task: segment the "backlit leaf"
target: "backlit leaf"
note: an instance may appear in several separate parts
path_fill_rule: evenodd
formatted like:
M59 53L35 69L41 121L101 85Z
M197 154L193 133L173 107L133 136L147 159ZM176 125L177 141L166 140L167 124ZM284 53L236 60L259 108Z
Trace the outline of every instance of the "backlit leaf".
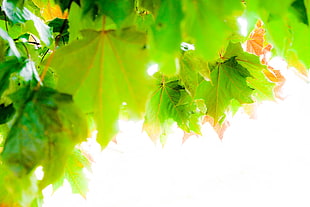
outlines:
M181 29L181 23L183 16L181 1L175 0L171 1L162 1L161 6L159 10L154 24L151 29L152 33L152 40L150 43L151 57L153 61L159 64L159 68L162 73L168 75L175 75L177 70L176 63L175 65L177 54L179 53L182 40Z
M227 48L225 53L224 58L227 59L231 57L236 56L236 59L240 65L244 67L248 70L251 75L247 79L248 86L254 89L253 94L257 100L273 100L274 98L273 87L274 89L275 84L268 80L263 71L267 69L267 66L260 63L259 57L256 56L243 51L243 50L240 43L230 43Z
M7 0L3 0L2 7L3 10L11 21L14 23L26 23L26 21L32 21L31 25L33 25L35 29L31 32L33 32L38 35L43 42L47 45L50 45L52 41L52 33L49 27L38 17L29 10L27 8L23 8L23 9L19 8L14 4L10 2Z
M20 54L13 40L7 33L8 32L3 31L0 27L0 36L3 40L7 41L7 42L9 45L10 49L12 53L12 55L17 56L15 57L20 58Z
M200 57L193 51L187 51L182 54L180 61L180 79L184 85L189 94L193 97L195 97L196 90L199 83L202 77L207 80L210 80L210 72L209 67L207 62L205 61Z
M4 145L4 149L1 155L4 162L18 176L25 176L40 165L44 168L44 177L42 181L42 187L54 182L63 174L64 168L68 157L72 152L75 145L85 139L87 135L86 123L83 116L75 106L70 95L59 93L51 88L41 88L37 91L32 91L27 88L23 88L12 95L11 98L16 105L18 115L9 133Z
M187 132L193 131L196 133L200 134L200 128L199 123L200 117L203 112L198 113L196 110L196 105L190 100L192 100L185 90L185 89L176 78L169 78L162 76L159 80L158 87L151 97L150 101L148 102L146 112L144 125L144 129L149 135L154 142L160 137L158 136L165 134L167 130L173 122L176 122L180 128Z
M0 124L2 124L6 123L11 120L13 116L15 113L15 109L12 104L6 106L3 104L1 104L0 107Z
M207 114L214 118L215 124L225 118L225 113L232 100L235 99L240 103L253 103L251 96L253 89L248 86L247 82L247 78L251 76L250 72L236 61L238 57L234 56L229 59L223 62L218 62L214 64L210 64L211 76L211 81L202 81L197 91L197 98L201 98L205 100L205 103L207 107Z
M262 21L258 21L255 28L251 33L249 39L246 43L246 51L250 53L254 54L258 56L265 54L265 53L270 51L265 50L264 48L269 47L271 46L267 45L265 44L267 44L265 40L265 30L262 25Z
M85 175L83 170L86 169L90 169L90 161L85 157L83 155L81 151L77 149L76 148L69 158L67 164L66 163L65 177L69 182L71 186L73 194L74 193L75 193L79 194L85 198L88 190L88 181Z
M194 1L190 0L183 1L183 6L185 10L184 25L183 30L187 41L188 39L194 43L196 48L197 52L208 60L214 60L218 55L218 53L228 41L228 39L231 35L233 33L238 31L237 24L236 16L241 16L243 10L241 1L229 0L212 1L198 0Z
M143 45L130 43L118 38L113 31L85 31L83 40L74 42L71 44L58 50L52 60L52 65L59 75L58 88L62 91L73 94L76 101L86 112L94 112L94 115L99 133L98 134L98 141L103 147L107 145L110 140L116 132L118 116L121 104L125 103L128 105L128 109L132 117L139 115L144 111L145 103L149 91L150 79L147 77L146 70L147 57ZM126 43L126 47L122 46Z
M25 61L19 60L16 58L12 58L4 62L0 63L0 83L1 81L0 88L0 96L2 96L3 92L9 87L11 74L16 72L20 72L24 67L26 63Z
M80 0L55 0L55 3L59 5L60 5L61 10L64 11L67 9L70 9L70 7L72 3L72 2L76 2L79 6L80 4Z
M213 118L207 115L208 116L205 116L203 120L203 125L204 123L208 123L213 127L215 131L218 135L220 139L223 139L224 135L224 134L226 130L230 125L229 121L228 120L224 120L223 123L219 124L221 123L215 123Z

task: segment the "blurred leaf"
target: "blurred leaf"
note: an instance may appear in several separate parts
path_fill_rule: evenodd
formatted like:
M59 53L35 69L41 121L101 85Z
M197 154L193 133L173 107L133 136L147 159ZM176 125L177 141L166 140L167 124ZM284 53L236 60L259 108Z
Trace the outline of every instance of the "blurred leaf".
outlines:
M31 206L29 205L40 196L40 192L38 192L37 181L33 173L27 176L20 177L16 176L13 172L4 165L1 160L0 169L0 206L9 207Z
M56 38L59 42L60 39L64 44L68 43L69 39L69 31L68 33L69 26L68 21L69 20L65 19L56 18L49 22L48 21L48 26L52 28L53 33L56 33Z
M32 0L35 5L40 8L40 13L42 17L46 21L50 21L56 18L66 19L68 16L68 12L66 11L62 11L59 5L54 3L53 1L37 0Z
M295 67L300 74L306 77L308 76L308 70L304 63L298 59L298 58L297 54L293 51L289 50L291 51L288 51L288 59L287 57L288 65L294 67Z
M184 0L183 3L183 7L185 11L184 23L182 28L186 38L192 41L195 45L198 54L202 55L206 60L213 60L217 58L219 52L228 41L228 39L232 34L238 32L237 22L236 18L242 14L243 10L241 1L229 0L210 1L200 0L193 1L191 0Z
M146 9L151 12L156 16L158 11L161 6L161 0L140 0L138 1L139 3L139 7L141 7L145 9Z
M11 104L7 106L6 106L3 104L1 104L0 107L0 124L4 124L11 120L15 113L15 107L14 109L13 104Z
M117 0L119 1L111 0L87 0L89 1L84 1L83 10L84 8L84 14L90 13L94 20L95 19L102 16L100 15L105 15L109 17L120 27L124 21L128 16L134 12L134 8L135 4L134 5L134 0Z
M52 33L50 29L42 20L27 9L28 8L22 8L24 9L19 8L14 4L13 4L7 0L3 0L2 7L3 10L11 21L14 23L25 23L28 21L32 21L31 25L33 25L34 29L32 32L35 34L37 33L40 38L45 44L49 46L52 42L53 36L52 38Z
M308 25L309 25L308 19L306 6L305 5L305 1L303 0L295 0L291 5L292 10L300 21L305 24Z
M8 0L8 2L14 5L19 8L22 8L24 6L25 0Z
M172 1L162 1L157 15L154 23L151 27L151 34L150 49L151 59L158 64L161 72L166 75L171 76L176 75L177 71L176 60L178 54L180 50L180 46L182 41L181 24L184 15L182 9L181 1L174 0Z
M8 43L10 47L10 51L11 49L12 54L18 58L20 58L21 55L20 55L19 51L18 51L16 46L13 40L7 33L8 32L3 31L0 27L0 37L7 42L8 42Z
M154 46L157 50L166 52L167 53L174 53L180 51L181 37L181 23L183 16L182 8L181 5L181 1L176 0L172 1L162 1L158 14L155 21L155 25L152 28L153 35L154 41Z
M98 1L103 13L108 16L119 26L120 26L125 19L134 11L134 0L119 0L117 1L113 0L100 0L102 1Z
M84 156L83 155L81 151L77 149L76 148L69 158L66 166L65 175L66 179L68 180L70 184L72 189L72 193L76 193L79 194L85 198L88 191L88 181L83 171L85 169L90 169L90 165L91 165L90 161Z
M66 9L70 9L72 2L76 2L79 6L80 4L80 0L55 0L55 3L59 5L60 6L62 11L64 12Z
M2 96L3 92L9 87L11 74L16 72L20 72L24 67L26 63L26 61L20 60L14 57L15 58L10 58L10 59L4 62L0 63L0 83L1 81L0 90L0 96Z
M25 176L40 165L44 168L44 177L40 186L43 187L56 181L63 173L66 161L73 150L75 145L83 140L87 137L87 125L83 116L75 106L70 95L59 93L51 88L41 88L37 91L32 91L28 88L24 88L11 95L11 98L16 105L18 115L9 133L4 145L4 149L1 155L5 164L18 176Z
M140 116L144 110L145 102L148 96L149 88L151 82L146 73L147 58L146 50L143 49L143 45L130 43L121 39L112 31L103 31L99 32L91 31L85 31L83 40L73 42L67 46L60 49L56 52L51 64L59 76L58 89L68 93L75 94L75 101L87 112L94 112L94 115L99 133L97 138L102 147L105 147L116 132L116 128L120 107L124 101L127 103L131 117ZM134 59L138 61L131 61Z

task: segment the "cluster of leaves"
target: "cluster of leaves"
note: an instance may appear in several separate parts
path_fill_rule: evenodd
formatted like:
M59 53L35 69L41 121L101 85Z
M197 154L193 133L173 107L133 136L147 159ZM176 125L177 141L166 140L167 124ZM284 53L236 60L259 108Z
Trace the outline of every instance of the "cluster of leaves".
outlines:
M285 80L280 71L268 66L267 53L271 51L287 60L290 66L296 67L305 76L310 64L310 59L307 53L310 48L310 35L308 18L310 13L309 2L301 0L270 1L264 2L257 0L246 1L224 0L217 1L193 0L45 0L1 0L0 27L0 118L1 134L0 145L1 149L0 168L0 206L40 206L42 199L41 191L48 185L60 186L65 178L71 183L74 192L86 196L87 184L83 174L83 169L91 164L76 146L86 140L90 127L86 119L94 120L98 133L97 140L103 149L117 132L117 121L120 116L120 109L125 109L130 118L145 119L144 128L155 143L159 138L163 143L171 125L176 124L187 133L199 134L203 122L210 122L222 138L225 127L229 125L227 117L242 107L264 100L272 100L279 96L279 89ZM240 35L237 20L240 16L248 20L248 31L253 31L246 37ZM158 64L160 70L152 76L147 74L147 67L154 63ZM38 167L43 167L44 179L38 180L34 173Z

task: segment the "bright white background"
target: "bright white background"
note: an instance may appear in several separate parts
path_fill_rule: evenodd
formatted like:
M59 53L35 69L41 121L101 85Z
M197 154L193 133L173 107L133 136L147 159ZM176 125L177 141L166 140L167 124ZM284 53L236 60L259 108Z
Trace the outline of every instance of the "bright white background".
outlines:
M236 206L240 207L287 206L310 207L310 121L310 86L293 72L286 69L285 63L278 60L272 65L277 69L282 68L287 80L282 92L286 99L275 102L265 102L258 108L256 120L250 119L245 113L239 112L227 130L221 142L209 124L203 126L203 137L191 137L182 145L182 132L177 129L170 137L165 147L155 146L141 130L142 123L120 122L121 132L117 137L118 144L112 143L101 153L96 144L88 144L96 161L93 165L93 172L89 174L90 182L90 189L86 200L79 196L71 194L68 185L51 195L51 191L47 188L46 192L45 207L65 206L86 207L176 207L199 206L221 207Z

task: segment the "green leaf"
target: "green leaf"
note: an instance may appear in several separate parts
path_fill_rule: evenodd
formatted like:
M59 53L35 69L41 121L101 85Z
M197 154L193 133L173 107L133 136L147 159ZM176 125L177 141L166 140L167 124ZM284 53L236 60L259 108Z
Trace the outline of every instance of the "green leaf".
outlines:
M100 0L102 1L98 1L103 13L104 14L110 17L116 24L120 26L125 19L134 11L134 0L117 0L119 1L111 0Z
M181 1L162 1L154 24L151 28L152 34L151 36L152 40L150 43L150 52L152 60L158 64L160 70L163 74L172 76L176 74L177 70L175 63L178 54L180 50L180 46L182 41L181 24L183 17L183 13L182 8Z
M57 34L57 38L61 40L61 42L66 43L68 43L69 39L69 31L68 33L69 26L68 21L69 20L65 19L56 18L49 22L48 21L48 26L52 28L53 33L55 33Z
M133 0L117 0L119 1L111 0L89 0L84 2L85 5L83 6L84 12L84 14L91 13L94 18L93 19L100 17L101 15L105 15L109 17L120 27L126 18L130 16L134 11L135 1Z
M295 16L291 15L289 20L290 28L291 39L289 48L287 48L286 54L285 54L288 59L292 57L291 52L296 54L301 62L306 65L307 69L308 68L310 67L310 59L308 53L310 49L310 30L309 25L304 23L307 19L307 14L305 13L299 13L297 14L304 15L304 17ZM305 19L300 19L300 18L304 18Z
M53 37L51 29L38 17L26 8L21 9L11 2L7 1L9 0L4 0L2 4L2 8L5 13L8 17L13 23L24 23L28 22L28 24L32 33L39 36L42 41L47 45L49 46L52 42Z
M205 78L206 80L210 80L210 71L208 65L208 63L201 58L193 51L185 51L181 57L180 64L180 79L184 85L188 93L193 97L195 97L197 87L201 80L201 77Z
M239 64L236 60L237 57L233 57L223 62L218 62L214 64L210 64L211 76L211 81L202 81L197 90L197 94L196 98L201 98L204 100L207 107L207 114L214 118L215 123L217 123L225 118L225 114L232 100L235 99L240 103L252 103L251 95L254 90L248 86L246 79L251 76L248 70Z
M79 194L85 198L88 191L88 181L85 175L83 170L86 169L90 169L91 164L88 159L84 156L80 150L77 149L76 148L69 158L66 167L65 174L65 178L67 179L70 184L72 189L72 193L74 193Z
M27 176L21 177L16 176L13 172L4 165L2 161L1 160L0 169L0 205L7 206L30 206L31 203L39 197L40 197L40 193L38 192L37 181L34 174L33 173Z
M26 61L18 60L18 59L14 57L13 59L13 57L8 60L4 62L0 63L0 83L1 81L0 90L0 97L1 97L4 91L9 88L11 74L16 72L20 72L24 67L26 63Z
M51 65L56 70L59 77L57 88L65 92L73 94L76 101L86 112L94 112L94 116L98 130L98 141L102 147L106 146L112 137L116 132L116 128L120 107L124 102L128 104L128 108L132 118L143 113L151 82L146 73L147 57L146 51L141 44L132 44L121 39L112 31L102 31L98 32L92 31L85 31L83 40L73 42L67 46L60 49L56 52L52 61Z
M308 17L307 14L307 10L305 5L304 0L295 0L291 5L292 11L297 17L301 22L307 25L309 25Z
M243 50L240 43L230 43L227 48L224 56L225 60L235 56L236 61L242 66L248 70L251 75L247 79L248 86L253 89L254 89L253 94L253 95L258 101L269 100L274 100L274 95L273 90L275 86L275 83L273 83L267 79L263 72L267 67L266 65L262 65L260 62L259 57L244 51Z
M22 8L24 6L25 0L8 0L8 2L13 4L14 5L19 8Z
M181 1L175 0L173 1L162 1L157 17L155 21L155 25L152 28L153 35L154 41L154 46L158 50L163 51L167 53L174 53L179 52L180 48L181 41L181 22L183 18L183 14L182 10Z
M0 124L4 124L11 120L13 116L15 113L15 109L12 104L6 106L3 104L1 104L0 107Z
M17 109L18 115L11 129L5 142L3 151L1 155L5 164L17 175L22 177L28 174L38 166L43 166L44 172L44 177L41 184L41 188L56 181L64 172L65 164L69 156L72 152L76 144L84 140L87 136L87 124L82 115L73 103L71 95L60 93L52 89L43 87L36 91L32 91L27 88L23 88L16 92L11 97Z
M10 47L10 49L13 55L17 57L18 58L22 57L21 56L13 40L5 31L0 28L0 36L3 40L7 41Z
M161 0L140 0L138 1L139 3L139 7L141 7L145 9L146 9L151 12L156 16L158 11L161 6Z
M226 43L231 35L235 33L238 33L239 29L236 24L237 22L236 18L242 14L243 10L242 6L241 1L229 0L212 1L198 0L196 1L188 0L183 1L183 6L185 9L185 15L183 27L182 29L184 33L185 41L189 41L194 43L197 52L201 55L207 60L213 60L218 57L218 53Z
M72 2L76 2L76 4L80 5L80 0L55 0L55 3L59 5L62 11L65 11L66 9L70 9Z
M178 126L187 132L193 131L200 134L199 119L201 115L196 113L196 107L193 103L191 98L185 90L184 86L181 86L179 80L175 78L168 78L163 76L159 77L159 81L158 88L156 89L147 105L144 125L144 129L154 141L160 136L166 133L169 128L173 122L170 121L172 120L178 124Z

